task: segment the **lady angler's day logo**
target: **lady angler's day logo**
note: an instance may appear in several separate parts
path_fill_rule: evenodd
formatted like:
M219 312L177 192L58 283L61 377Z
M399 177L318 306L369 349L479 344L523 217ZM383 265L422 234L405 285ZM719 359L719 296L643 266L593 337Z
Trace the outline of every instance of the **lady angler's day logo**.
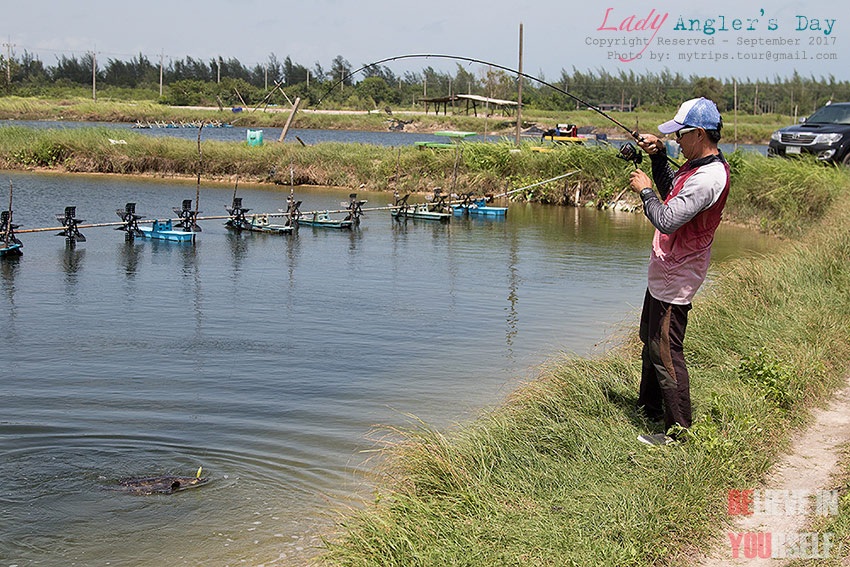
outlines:
M699 61L712 61L719 62L737 60L760 61L811 60L818 61L833 61L838 59L836 28L839 19L808 14L798 14L780 19L762 8L749 15L720 14L710 18L698 18L651 8L645 13L633 13L609 6L600 15L599 25L584 39L587 46L605 50L605 59L628 64L636 61L665 63L674 60L686 62Z

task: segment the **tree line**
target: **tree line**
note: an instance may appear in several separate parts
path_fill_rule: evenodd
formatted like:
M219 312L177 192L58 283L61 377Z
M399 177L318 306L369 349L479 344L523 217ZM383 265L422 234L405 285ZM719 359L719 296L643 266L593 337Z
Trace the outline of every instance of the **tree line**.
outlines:
M237 105L284 104L298 96L309 106L323 100L324 105L368 110L390 106L401 107L420 105L424 99L455 94L472 94L508 100L517 100L517 76L482 66L477 69L458 64L453 72L430 68L397 74L385 65L369 66L353 75L353 66L339 54L326 69L317 61L311 68L296 62L288 56L281 61L273 52L264 64L246 66L234 58L197 59L190 57L170 61L153 60L141 53L127 60L115 59L98 60L95 53L58 57L55 65L47 65L31 53L25 52L20 56L0 56L4 94L24 96L52 96L93 89L108 97L158 100L164 104L233 106ZM620 110L674 106L683 100L697 96L706 96L716 101L723 111L737 107L741 112L805 115L829 101L850 101L850 82L827 78L804 77L795 72L789 77L776 77L773 81L727 80L694 75L686 76L665 70L659 73L609 72L604 69L581 71L574 68L569 71L563 69L557 80L541 79L594 105L611 105ZM563 110L579 106L574 99L537 81L523 79L523 105L544 110Z

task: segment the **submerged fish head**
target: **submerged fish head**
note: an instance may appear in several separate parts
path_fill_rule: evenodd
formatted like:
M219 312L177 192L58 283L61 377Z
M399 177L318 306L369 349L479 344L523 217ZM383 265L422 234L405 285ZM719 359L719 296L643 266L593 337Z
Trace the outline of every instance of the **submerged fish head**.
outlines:
M157 493L168 494L182 490L202 485L209 481L209 477L202 477L162 476L160 477L138 478L126 479L119 481L120 489L133 494L144 495L148 495Z
M185 489L204 484L209 481L207 477L173 477L170 487L171 491L172 492Z

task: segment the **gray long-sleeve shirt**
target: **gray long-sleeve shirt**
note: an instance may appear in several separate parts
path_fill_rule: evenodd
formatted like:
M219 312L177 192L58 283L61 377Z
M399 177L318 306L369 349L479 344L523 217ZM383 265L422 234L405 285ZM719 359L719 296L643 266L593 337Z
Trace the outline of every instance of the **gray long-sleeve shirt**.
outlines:
M715 203L720 196L725 186L725 172L721 175L723 159L721 154L706 157L686 163L683 167L688 169L703 168L690 177L679 192L665 204L664 201L672 188L676 174L669 165L664 154L655 154L651 156L653 178L661 196L661 200L652 190L643 189L640 194L643 203L645 215L658 230L665 234L671 234L695 216ZM703 167L716 162L719 168Z

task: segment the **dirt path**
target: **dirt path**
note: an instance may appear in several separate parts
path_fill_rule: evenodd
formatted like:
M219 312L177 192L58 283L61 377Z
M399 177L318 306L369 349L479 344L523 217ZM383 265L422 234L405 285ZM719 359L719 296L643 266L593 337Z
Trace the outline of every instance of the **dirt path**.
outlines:
M740 534L771 534L770 546L776 555L784 535L806 533L809 520L816 511L815 505L820 502L828 512L832 503L837 504L830 493L821 492L831 489L830 478L837 470L840 447L850 441L850 385L845 385L834 397L827 407L814 412L812 423L792 445L791 450L774 468L762 491L756 491L756 502L750 505L753 515L743 516L730 528L731 536L724 537L722 544L707 557L698 563L699 567L731 567L735 566L758 567L765 566L778 567L786 564L788 560L760 557L754 553L758 546L749 547L751 559L745 556L746 540ZM817 543L820 547L819 552L823 554L831 534L814 534L805 544ZM814 495L808 499L797 498L804 494ZM738 548L738 558L734 558L736 543ZM762 556L768 553L762 547ZM828 555L834 558L835 552Z

